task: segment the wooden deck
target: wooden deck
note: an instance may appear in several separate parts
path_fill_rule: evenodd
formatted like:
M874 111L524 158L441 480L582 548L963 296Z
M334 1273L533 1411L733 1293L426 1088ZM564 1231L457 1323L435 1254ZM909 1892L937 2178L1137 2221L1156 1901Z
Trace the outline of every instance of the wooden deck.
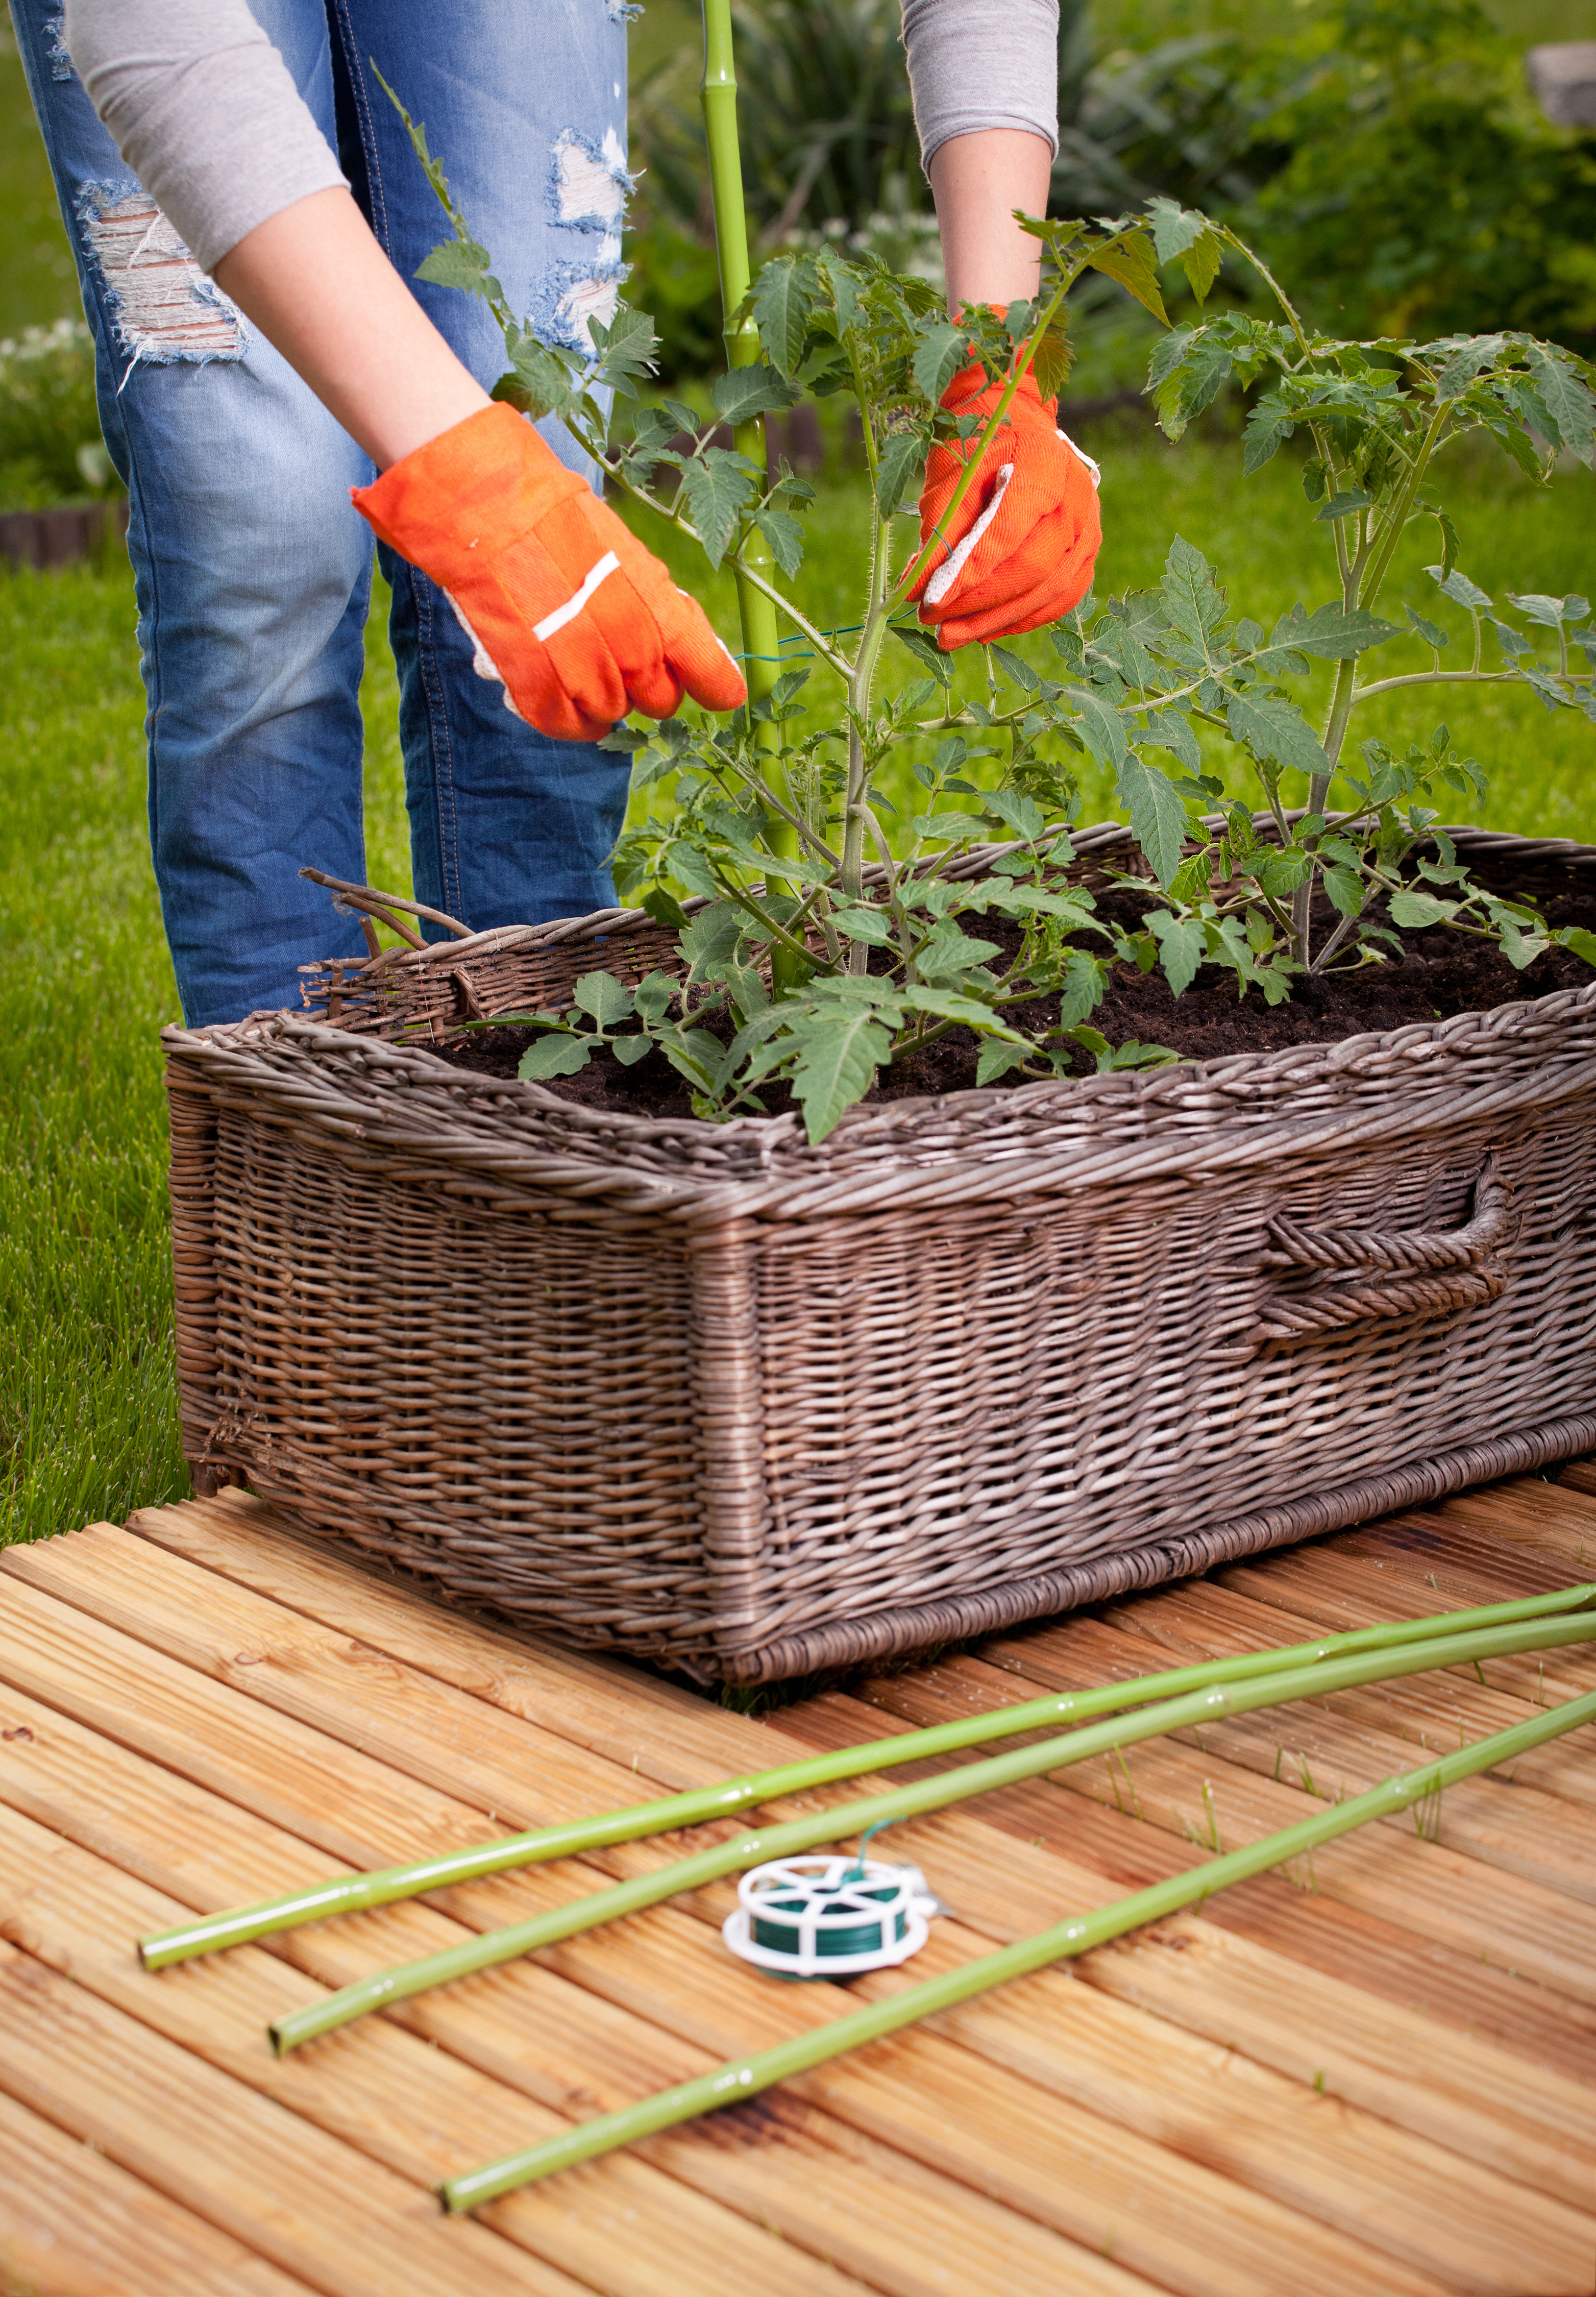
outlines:
M0 2285L47 2297L1585 2297L1596 2285L1596 1733L1586 1732L1447 1795L1433 1842L1407 1822L1373 1827L1319 1854L1312 1892L1271 1877L705 2121L451 2222L430 2190L455 2172L842 2010L850 1994L768 1980L724 1954L721 1888L374 2018L277 2063L264 2038L268 2018L364 1972L636 1872L664 1853L642 1844L318 1928L151 1977L136 1965L136 1935L347 1866L382 1863L723 1775L977 1705L1388 1617L1488 1601L1596 1576L1596 1471L1574 1468L1559 1486L1527 1478L826 1695L752 1722L638 1674L460 1618L228 1494L6 1552L0 1562ZM1306 1795L1349 1791L1596 1684L1589 1647L1256 1717L903 1828L890 1839L956 1910L910 1969L859 1982L867 1996L1048 1924L1304 1815Z

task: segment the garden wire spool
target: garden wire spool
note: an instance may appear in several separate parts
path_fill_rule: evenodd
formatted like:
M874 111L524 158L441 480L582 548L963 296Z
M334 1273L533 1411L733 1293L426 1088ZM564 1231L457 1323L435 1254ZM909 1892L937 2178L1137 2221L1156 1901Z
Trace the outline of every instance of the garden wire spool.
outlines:
M867 1833L855 1857L826 1855L777 1859L754 1868L740 1878L737 1907L722 1926L722 1938L734 1955L786 1980L835 1980L899 1964L911 1957L928 1939L930 1916L942 1911L917 1867L867 1860L864 1850L884 1821Z

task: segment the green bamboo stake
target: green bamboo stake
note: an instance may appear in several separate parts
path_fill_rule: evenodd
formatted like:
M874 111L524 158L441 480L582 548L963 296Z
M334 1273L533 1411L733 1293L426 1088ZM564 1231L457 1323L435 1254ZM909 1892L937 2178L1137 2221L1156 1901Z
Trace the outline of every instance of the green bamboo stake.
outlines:
M718 2070L445 2183L440 2196L451 2214L474 2209L514 2189L757 2093L1060 1959L1080 1955L1133 1929L1206 1899L1221 1889L1311 1852L1354 1828L1430 1800L1455 1783L1522 1755L1596 1718L1594 1692L1411 1772L1257 1842L1054 1928L761 2053L728 2062Z
M1248 1684L1215 1686L1037 1744L926 1778L904 1788L732 1840L506 1928L357 1982L275 2021L269 2029L279 2056L374 2011L514 1959L757 1865L851 1838L869 1828L917 1816L1164 1733L1209 1725L1257 1709L1427 1670L1596 1639L1596 1612L1431 1640L1266 1675Z
M365 1873L335 1877L255 1906L202 1917L140 1941L144 1967L154 1970L317 1920L363 1911L525 1866L695 1825L796 1793L1003 1738L1299 1665L1570 1611L1596 1602L1596 1582L1524 1600L1333 1635L1308 1643L1233 1656L1078 1692L1049 1695L921 1730L907 1732L626 1808L505 1837L426 1859Z
M762 355L758 329L751 316L736 317L750 286L750 259L736 114L736 86L729 0L703 0L704 66L701 89L728 364L733 368L755 365ZM746 677L751 703L769 696L781 673L775 603L738 569L736 576ZM767 465L764 421L757 416L735 428L735 448L755 465L762 490ZM770 581L777 572L768 543L751 522L742 530L737 556ZM790 824L776 821L767 834L771 851L788 859L798 856L798 835ZM780 727L769 720L755 729L756 745L775 760L783 748ZM794 965L788 954L778 951L773 955L778 979Z

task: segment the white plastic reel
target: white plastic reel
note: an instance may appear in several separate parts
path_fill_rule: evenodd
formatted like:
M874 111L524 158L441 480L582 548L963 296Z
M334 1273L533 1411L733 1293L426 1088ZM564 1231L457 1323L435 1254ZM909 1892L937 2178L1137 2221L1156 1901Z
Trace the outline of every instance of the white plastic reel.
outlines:
M796 1978L835 1978L901 1964L927 1942L929 1916L943 1911L917 1868L864 1860L847 1855L823 1855L775 1861L753 1869L740 1878L738 1907L723 1924L724 1943L739 1957L773 1972ZM826 1953L821 1943L827 1935L876 1925L879 1945L862 1953ZM796 1951L758 1942L753 1934L755 1921L797 1931Z

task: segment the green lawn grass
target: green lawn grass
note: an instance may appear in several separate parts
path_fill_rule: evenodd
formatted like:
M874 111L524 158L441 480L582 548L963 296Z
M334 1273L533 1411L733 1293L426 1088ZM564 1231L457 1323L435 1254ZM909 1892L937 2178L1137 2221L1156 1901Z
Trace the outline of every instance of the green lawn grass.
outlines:
M172 1497L185 1487L175 1421L159 1027L177 1011L146 850L142 718L129 576L118 566L0 575L0 1540L39 1535ZM1235 445L1197 440L1173 451L1144 439L1104 445L1107 541L1099 570L1105 589L1153 581L1172 532L1181 531L1219 564L1237 607L1265 621L1299 597L1311 605L1331 594L1323 530L1305 521L1296 469L1285 460L1243 486ZM1493 768L1485 819L1495 827L1596 839L1596 731L1584 720L1489 693L1444 705L1457 738ZM1544 496L1495 460L1468 465L1456 506L1466 566L1491 589L1561 590L1589 586L1596 484L1584 471L1560 477ZM409 881L392 673L379 622L368 642L367 856L372 882L405 891ZM853 477L828 490L812 515L810 556L799 586L807 609L828 627L858 619L860 575L850 555L865 498ZM679 562L729 637L736 626L729 577L698 583L685 555ZM1438 711L1421 696L1389 711L1378 730L1427 732ZM1431 547L1415 541L1397 590L1434 613L1419 566ZM1087 787L1088 818L1116 811L1107 791ZM1045 663L1045 640L1025 646Z
M42 1535L180 1494L187 1486L177 1435L165 1185L166 1135L159 1028L179 1016L149 859L144 803L144 700L137 671L131 579L125 566L0 574L0 1539ZM368 860L374 881L407 888L408 865L391 663L379 629L374 630L366 697L373 726L368 794Z

